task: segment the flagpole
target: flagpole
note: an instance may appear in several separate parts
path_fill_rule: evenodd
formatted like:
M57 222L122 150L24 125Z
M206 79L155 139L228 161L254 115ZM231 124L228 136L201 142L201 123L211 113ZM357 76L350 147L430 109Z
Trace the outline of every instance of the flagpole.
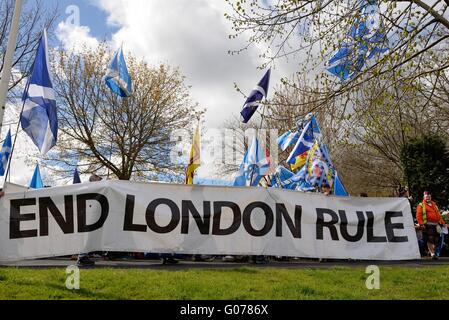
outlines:
M22 104L22 106L21 111L19 117L19 121L18 121L15 135L14 140L12 147L11 152L8 163L7 171L5 177L5 181L6 183L8 176L10 179L10 172L11 164L14 153L15 148L17 139L19 133L22 115L23 113L26 101L25 99ZM25 92L29 92L28 91L30 85L30 81L27 81Z
M9 83L11 76L12 64L17 42L20 20L23 4L23 0L15 0L15 5L9 37L4 61L3 70L0 81L0 131L3 126L3 121L6 104L7 95L9 87Z
M257 139L258 137L259 130L262 130L263 126L264 120L266 109L266 107L264 103L262 108L263 112L261 114L261 121L260 126L258 132L257 130L256 134ZM254 170L252 170L251 180L250 182L251 186L252 186L254 174ZM257 147L257 155L259 151L259 149L258 151L259 144ZM266 140L265 143L266 145Z

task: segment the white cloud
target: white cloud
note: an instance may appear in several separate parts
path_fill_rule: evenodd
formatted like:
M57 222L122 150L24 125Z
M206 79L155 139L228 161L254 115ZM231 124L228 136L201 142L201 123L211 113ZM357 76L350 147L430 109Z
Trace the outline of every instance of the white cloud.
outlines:
M245 39L231 40L227 37L232 33L230 22L225 19L224 14L230 7L222 0L169 0L89 0L107 13L108 19L103 23L112 26L117 30L111 37L111 45L114 49L123 43L126 51L153 64L166 63L179 68L186 77L186 84L191 85L192 99L203 108L207 108L206 125L208 129L217 129L222 126L223 120L239 115L244 99L234 88L235 81L244 92L249 93L259 81L265 72L256 68L263 62L258 56L266 49L261 46L252 47L240 55L229 56L228 50L243 48L246 44ZM89 26L78 26L64 20L57 26L56 35L65 50L79 50L84 47L91 48L98 47L100 40L92 36ZM35 166L29 160L29 155L33 155L32 159L37 159L39 154L23 132L19 137L20 151L16 154L12 169L13 182L26 185L31 178ZM202 176L212 176L216 168L206 153L203 158L205 162L200 172ZM284 71L289 72L285 65L279 64L273 72L271 94L280 77L287 76ZM104 22L96 21L90 23L95 24ZM44 180L47 173L43 172Z
M58 39L61 43L63 48L67 50L72 50L76 51L84 47L90 48L94 48L99 45L99 41L94 37L90 36L90 28L86 26L79 26L72 24L68 23L64 22L60 22L56 30L56 35Z
M256 68L264 62L258 56L266 49L262 45L251 47L240 55L229 55L227 51L246 47L245 39L230 40L229 35L233 33L231 29L231 23L225 19L224 14L229 8L228 4L221 0L168 0L92 0L96 5L107 13L108 17L107 23L119 30L112 36L113 46L118 47L122 42L126 50L152 64L167 63L173 66L179 66L181 71L186 77L187 84L192 86L191 92L193 100L199 103L200 107L207 108L206 119L206 127L210 129L219 129L225 119L239 115L244 102L244 97L234 89L234 82L238 84L241 90L248 94L260 80L265 72ZM280 62L273 71L271 93L274 93L274 85L291 71L286 64ZM213 176L216 170L209 156L203 157L204 164L200 170L201 176Z
M33 162L38 159L38 151L37 149L27 135L19 129L19 134L16 141L14 154L11 161L10 178L11 182L21 185L28 185L31 180L35 167ZM15 134L17 130L17 122L19 118L21 103L14 104L8 103L6 107L4 120L5 124L2 129L1 136L1 142L5 138L9 129L10 129L13 136L13 144L14 142ZM0 186L3 186L4 178L3 176L0 180Z
M113 36L114 45L119 46L123 41L125 49L153 64L164 63L180 67L181 71L187 78L187 83L192 86L192 97L203 107L207 107L206 122L208 127L219 128L223 120L239 113L244 101L243 97L234 89L234 82L238 83L242 90L249 93L265 73L257 68L263 61L257 58L261 51L259 48L252 48L238 56L228 56L228 50L245 47L244 39L236 40L229 40L228 35L232 33L229 22L225 19L224 14L229 6L222 0L194 0L190 1L180 0L165 1L161 0L97 0L93 2L108 14L108 23L119 28ZM283 75L274 73L274 78L279 79Z

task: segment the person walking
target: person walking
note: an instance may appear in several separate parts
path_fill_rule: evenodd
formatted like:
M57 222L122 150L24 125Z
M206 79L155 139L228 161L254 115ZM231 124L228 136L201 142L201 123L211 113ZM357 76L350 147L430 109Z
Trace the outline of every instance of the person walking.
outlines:
M436 203L432 199L431 193L425 190L423 201L422 203L418 204L416 211L416 216L418 223L422 230L425 237L430 255L432 259L436 260L439 258L435 253L436 247L439 243L439 230L441 230L441 225L445 225L445 221L444 221Z

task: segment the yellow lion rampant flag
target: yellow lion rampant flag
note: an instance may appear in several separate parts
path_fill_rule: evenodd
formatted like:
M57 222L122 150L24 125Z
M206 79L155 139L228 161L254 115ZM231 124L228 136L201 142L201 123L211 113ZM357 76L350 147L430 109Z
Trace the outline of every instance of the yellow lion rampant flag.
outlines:
M306 163L306 162L309 152L307 151L297 157L296 159L296 163L292 165L291 164L291 169L294 171L303 167Z
M190 153L190 159L189 164L187 168L186 175L186 184L189 185L193 185L194 176L195 172L201 165L200 155L201 151L200 136L200 127L198 126L196 130L194 135L192 147Z

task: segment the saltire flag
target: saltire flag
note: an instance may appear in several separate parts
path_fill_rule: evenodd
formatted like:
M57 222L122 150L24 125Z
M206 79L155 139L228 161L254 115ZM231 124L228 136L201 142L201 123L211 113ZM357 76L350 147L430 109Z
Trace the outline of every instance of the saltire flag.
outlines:
M362 19L356 19L355 24L351 28L349 34L353 39L366 39L370 38L380 29L381 25L381 20L380 18L378 0L360 0L359 3L359 11Z
M81 181L79 173L77 167L74 172L73 180L73 184L81 184Z
M1 158L0 167L0 176L5 176L7 169L9 159L11 154L12 148L12 144L11 131L9 130L7 135L4 141L2 148L0 152L0 160Z
M298 140L300 137L300 131L294 132L289 131L285 133L282 136L277 139L277 142L282 151L286 151L285 150L292 145L296 144Z
M348 48L346 44L340 49L339 49L329 62L330 67L326 68L328 72L340 78L342 81L354 78L363 68L366 64L366 60L367 50L365 50L365 46L358 45L356 44L352 44L351 48ZM361 48L362 49L357 49L357 46Z
M252 143L245 155L243 162L240 167L240 170L234 182L234 186L248 186L257 187L261 179L267 175L270 169L270 162L266 155L266 151L259 142L258 138L254 136Z
M39 165L37 165L34 172L32 179L30 183L29 188L34 189L43 189L44 187L39 168Z
M272 183L272 187L279 188L291 190L297 190L305 192L311 191L314 189L311 185L307 183L306 178L306 174L307 172L305 167L296 174L281 166L277 170L275 174Z
M24 102L24 108L20 120L22 128L29 136L40 151L44 157L51 148L55 146L57 142L58 125L56 101L49 68L47 35L45 29L41 38L36 57L34 62L33 69L22 98Z
M336 196L347 197L349 196L349 194L343 184L337 172L335 176L334 187L334 193Z
M190 153L189 164L186 171L186 179L185 183L188 185L193 185L194 175L196 170L200 167L201 163L201 156L200 158L201 150L201 143L200 138L201 140L199 125L194 135L193 142Z
M271 68L266 73L262 79L252 92L251 92L246 101L241 112L241 116L243 123L248 123L255 113L261 104L262 100L267 98L269 88L271 73Z
M271 186L277 188L285 188L285 184L282 182L286 181L294 176L294 173L282 166L281 166L276 169L276 171L273 176Z
M115 53L109 65L105 78L106 85L110 88L112 92L123 98L131 96L133 89L132 84L132 80L127 67L123 52L123 48L121 46Z
M319 126L316 118L313 114L309 114L305 119L310 118L313 134L315 139L320 139L322 136L321 130Z
M297 142L292 152L287 160L287 163L293 165L297 162L297 157L309 151L312 146L314 145L315 139L313 128L312 121L309 121L306 125L302 132L300 137Z
M385 34L380 31L381 27L381 23L379 11L379 6L377 0L363 0L359 2L359 11L361 15L361 19L357 18L354 24L350 29L348 34L350 41L345 41L331 58L328 63L329 67L327 69L328 72L338 77L343 81L354 78L363 69L367 62L376 56L389 51L387 38Z
M353 73L351 70L351 65L350 61L345 61L343 62L338 64L334 66L327 68L327 71L336 76L340 78L340 80L347 80Z

